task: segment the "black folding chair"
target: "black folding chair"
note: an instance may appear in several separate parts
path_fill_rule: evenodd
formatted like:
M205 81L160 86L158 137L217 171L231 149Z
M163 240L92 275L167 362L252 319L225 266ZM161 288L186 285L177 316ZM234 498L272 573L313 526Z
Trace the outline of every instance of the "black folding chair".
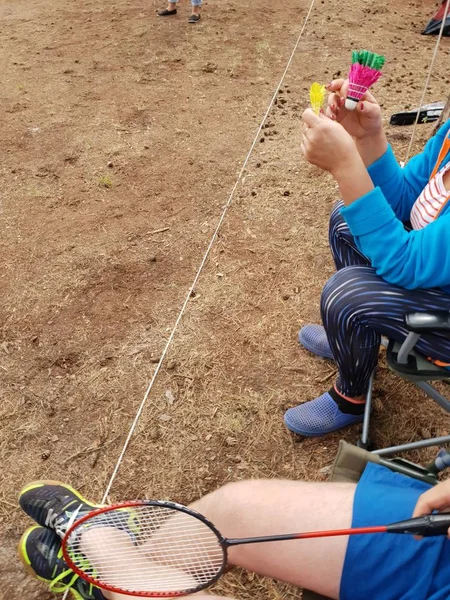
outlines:
M390 459L384 458L386 456L412 450L450 443L450 435L431 438L405 444L369 451L370 444L369 435L372 401L372 391L374 374L372 374L367 395L362 432L356 447L341 441L338 453L330 474L330 481L344 481L357 482L368 462L375 462L402 474L424 481L433 485L437 483L439 473L450 466L450 453L442 448L432 464L424 467L398 457ZM424 356L414 350L417 342L422 334L440 331L450 331L450 312L440 311L438 312L414 313L405 315L405 324L409 334L402 344L389 339L387 345L387 361L391 370L404 379L414 383L443 408L446 412L450 413L450 400L427 382L450 380L450 370L432 363ZM308 590L303 590L302 600L331 600Z
M450 413L450 400L441 394L438 390L428 383L428 381L441 381L450 380L450 370L432 363L424 356L414 350L417 342L422 334L441 331L450 331L450 312L440 312L413 313L405 315L405 325L409 332L408 336L402 344L389 339L387 346L387 361L391 370L404 379L412 382L426 393L431 398L439 404L446 412ZM383 456L433 446L438 446L450 443L450 435L426 439L373 451L376 455ZM362 432L358 446L367 450L370 446L369 433L372 403L372 396L373 376L372 374L367 395Z

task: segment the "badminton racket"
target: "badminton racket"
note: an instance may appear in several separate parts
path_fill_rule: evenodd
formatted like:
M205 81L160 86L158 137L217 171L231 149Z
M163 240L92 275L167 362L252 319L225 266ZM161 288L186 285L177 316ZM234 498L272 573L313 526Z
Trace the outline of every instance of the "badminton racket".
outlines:
M63 556L70 568L86 581L102 589L138 597L175 597L195 593L210 586L220 578L227 566L227 550L236 545L343 536L382 533L411 534L425 537L446 535L450 525L450 514L435 514L407 520L383 526L297 533L247 538L227 539L202 515L179 504L161 501L136 501L101 508L87 514L71 525L63 538L62 547Z

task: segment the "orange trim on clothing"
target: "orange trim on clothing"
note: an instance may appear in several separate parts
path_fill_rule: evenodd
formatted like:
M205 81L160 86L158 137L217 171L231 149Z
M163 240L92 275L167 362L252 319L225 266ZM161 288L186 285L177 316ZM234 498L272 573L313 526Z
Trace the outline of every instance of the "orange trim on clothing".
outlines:
M365 404L366 402L366 400L358 400L354 398L351 398L341 393L337 388L336 384L333 385L334 389L338 395L347 401L353 404Z
M432 173L430 177L430 181L435 176L439 169L441 164L446 156L450 149L450 138L449 134L448 134L443 143L434 168Z
M443 209L447 204L450 199L450 191L447 195L446 200L442 205L438 211L435 218L438 218ZM450 139L445 140L448 141L448 146L450 149ZM443 187L445 187L445 184L443 184Z
M439 170L441 165L447 154L450 150L450 131L444 140L442 145L435 165L431 175L429 181L433 180L433 179ZM433 220L436 220L450 199L450 194L449 192L444 203L443 203L434 217Z
M441 367L446 368L450 367L450 363L443 362L432 358L431 357L427 357L427 360L436 365L437 366Z

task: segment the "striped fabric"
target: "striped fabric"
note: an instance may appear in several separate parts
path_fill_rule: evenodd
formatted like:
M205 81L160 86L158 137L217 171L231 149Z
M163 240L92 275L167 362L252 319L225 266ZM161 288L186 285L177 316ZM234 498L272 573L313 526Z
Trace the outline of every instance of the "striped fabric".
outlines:
M417 312L431 310L450 311L450 295L439 289L420 289L408 290L387 282L377 275L375 269L370 266L370 261L358 251L351 233L340 212L343 203L339 201L333 209L330 220L329 241L337 272L326 284L323 290L321 300L321 316L330 346L339 370L337 385L339 391L349 397L356 397L366 393L370 376L377 363L381 334L402 343L408 333L404 321L404 315L409 312ZM416 347L426 357L430 356L448 364L450 357L450 336L449 332L422 335Z
M444 207L450 200L450 190L447 190L444 181L444 176L450 169L450 163L448 163L431 178L429 182L416 201L412 208L410 216L411 225L414 230L422 229L437 218Z

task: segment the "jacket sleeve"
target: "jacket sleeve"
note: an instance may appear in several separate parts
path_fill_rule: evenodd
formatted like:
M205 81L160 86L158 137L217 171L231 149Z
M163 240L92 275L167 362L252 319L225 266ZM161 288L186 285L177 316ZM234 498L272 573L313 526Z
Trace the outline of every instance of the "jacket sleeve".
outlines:
M341 213L346 221L360 251L369 258L378 275L390 283L408 289L442 287L450 286L450 214L443 215L421 230L407 232L385 197L379 186L348 206L341 209Z
M439 130L435 136L429 140L422 152L411 159L402 170L394 155L390 144L384 155L368 167L368 172L375 186L380 188L385 197L398 219L403 222L409 221L412 206L428 182L446 135L450 128L450 119Z

